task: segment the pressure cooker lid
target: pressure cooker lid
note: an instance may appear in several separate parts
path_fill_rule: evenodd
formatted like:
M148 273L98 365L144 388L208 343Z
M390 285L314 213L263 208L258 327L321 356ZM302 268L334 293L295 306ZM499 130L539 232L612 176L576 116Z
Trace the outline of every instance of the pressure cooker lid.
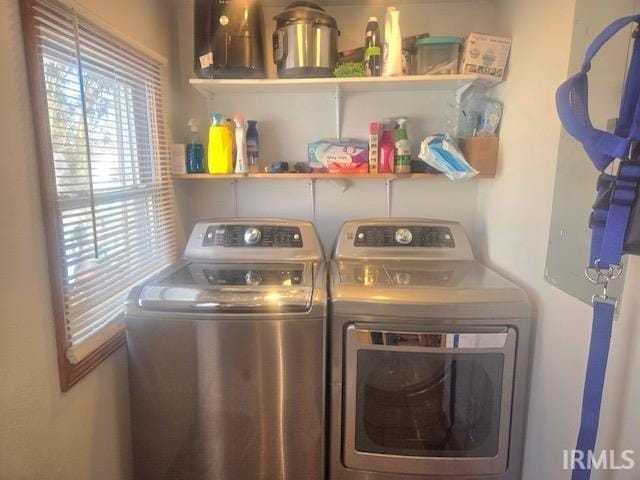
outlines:
M331 15L327 14L323 8L318 5L311 2L303 1L295 1L288 5L283 12L274 17L277 23L278 28L294 22L312 22L322 24L337 29L337 22Z

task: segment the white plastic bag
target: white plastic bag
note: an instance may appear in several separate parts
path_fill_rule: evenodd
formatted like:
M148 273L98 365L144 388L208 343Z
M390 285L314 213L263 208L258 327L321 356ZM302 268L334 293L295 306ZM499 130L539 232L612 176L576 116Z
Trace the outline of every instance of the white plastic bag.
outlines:
M449 135L438 134L432 136L426 137L421 144L419 158L432 167L443 173L452 180L461 180L471 178L480 173L469 165L463 155Z

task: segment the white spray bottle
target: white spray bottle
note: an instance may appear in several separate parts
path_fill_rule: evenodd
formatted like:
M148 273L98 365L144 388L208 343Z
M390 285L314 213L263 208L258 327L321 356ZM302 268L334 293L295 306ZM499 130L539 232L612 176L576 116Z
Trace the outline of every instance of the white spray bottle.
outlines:
M245 118L241 115L237 115L233 118L235 125L236 157L235 174L248 174L247 152L246 137Z
M383 77L402 76L402 38L399 18L401 13L394 7L388 7L386 12L385 25L383 68Z

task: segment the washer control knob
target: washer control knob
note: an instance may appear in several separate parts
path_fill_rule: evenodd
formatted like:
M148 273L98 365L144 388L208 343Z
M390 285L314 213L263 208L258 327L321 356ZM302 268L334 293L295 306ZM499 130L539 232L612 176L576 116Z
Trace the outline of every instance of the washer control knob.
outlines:
M409 229L405 228L400 228L402 229L398 229L395 233L395 238L396 242L403 245L407 245L411 243L413 239L413 237L412 233Z
M252 286L256 286L261 284L263 279L262 279L261 275L253 271L249 271L245 276L245 281L247 285Z
M259 242L261 238L262 235L260 229L255 227L250 227L245 231L244 236L244 242L249 245L253 245Z

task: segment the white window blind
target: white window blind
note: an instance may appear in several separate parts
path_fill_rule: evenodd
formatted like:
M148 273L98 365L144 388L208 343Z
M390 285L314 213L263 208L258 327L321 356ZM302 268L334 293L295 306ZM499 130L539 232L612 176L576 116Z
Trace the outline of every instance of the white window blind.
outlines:
M41 56L50 134L52 179L56 196L52 211L44 214L56 216L67 338L67 359L77 364L123 328L122 315L124 302L131 287L170 263L175 258L174 205L168 148L163 119L161 68L159 64L68 9L51 1L35 0L32 5L37 47Z

